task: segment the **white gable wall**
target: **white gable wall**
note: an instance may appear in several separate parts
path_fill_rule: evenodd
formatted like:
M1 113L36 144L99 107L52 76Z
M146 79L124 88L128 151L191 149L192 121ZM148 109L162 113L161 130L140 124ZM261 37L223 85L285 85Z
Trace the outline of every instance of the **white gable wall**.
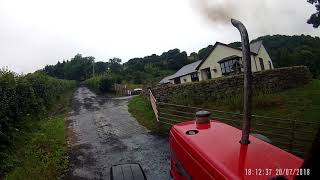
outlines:
M180 76L181 84L192 82L191 77L191 75L189 74L181 77Z
M210 68L211 74L213 79L214 78L221 77L222 75L220 64L217 62L225 58L234 55L236 55L242 57L242 51L233 48L218 44L216 48L212 51L208 58L203 63L200 67L198 73L200 82L202 80L207 80L206 77L205 73L202 71L200 70L203 70L207 68ZM254 56L252 55L251 54L252 71L255 72L257 71L256 64L254 60ZM257 64L259 70L260 66L257 58Z
M271 63L271 67L272 69L274 68L273 63L267 51L263 45L261 45L261 47L256 58L256 61L258 66L258 70L261 71L261 67L260 65L259 58L262 58L263 60L264 65L265 69L265 70L269 70L270 69L269 66L269 62Z
M200 82L202 80L207 80L205 74L200 70L203 70L207 68L210 68L210 71L213 79L214 78L221 77L222 75L221 69L219 63L216 63L219 61L224 58L234 55L242 56L242 52L238 50L228 47L218 44L208 57L201 65L199 69L200 74L199 78Z

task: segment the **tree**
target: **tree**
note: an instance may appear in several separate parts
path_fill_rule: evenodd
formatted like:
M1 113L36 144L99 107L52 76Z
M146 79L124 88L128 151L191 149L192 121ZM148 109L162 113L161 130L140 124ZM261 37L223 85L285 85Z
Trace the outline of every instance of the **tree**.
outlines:
M320 25L320 0L306 0L310 3L315 5L317 12L311 15L311 16L307 22L308 24L312 24L314 28L318 28Z
M95 73L98 75L105 73L108 69L109 65L109 63L100 61L98 62L96 62L94 66L95 66Z
M144 67L144 71L154 77L159 75L160 70L156 65L152 64L146 64Z
M121 62L123 61L119 58L113 57L115 58L109 59L109 67L111 72L116 74L121 72L122 68Z
M192 52L188 58L189 62L191 63L196 61L199 60L198 55L196 52Z
M62 64L59 60L56 65L47 65L42 71L51 76L56 77L62 79L83 80L84 80L92 76L93 71L93 67L92 66L94 61L94 57L90 56L88 57L84 57L80 54L76 54L70 61L63 61Z
M214 48L212 47L214 46L210 45L209 46L200 50L199 49L198 56L199 60L201 60L209 53L210 49Z
M320 61L318 60L320 56L320 37L312 37L308 35L293 36L277 35L271 36L264 36L252 41L262 40L265 47L266 47L275 67L285 67L299 65L303 65L307 66L315 78L319 78L320 74Z

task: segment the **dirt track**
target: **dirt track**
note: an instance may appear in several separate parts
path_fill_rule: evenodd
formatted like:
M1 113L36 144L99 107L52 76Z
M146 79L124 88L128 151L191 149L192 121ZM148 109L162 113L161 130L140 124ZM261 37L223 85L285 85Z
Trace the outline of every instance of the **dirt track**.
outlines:
M128 98L123 98L113 99L98 96L85 87L79 87L75 93L71 104L72 108L68 119L69 141L71 148L71 158L70 156L71 165L70 170L64 179L109 179L109 171L111 166L116 164L131 163L139 163L143 168L149 180L163 180L170 179L169 170L170 166L169 159L169 150L168 139L151 134L148 130L138 124L136 120L130 115L127 108Z

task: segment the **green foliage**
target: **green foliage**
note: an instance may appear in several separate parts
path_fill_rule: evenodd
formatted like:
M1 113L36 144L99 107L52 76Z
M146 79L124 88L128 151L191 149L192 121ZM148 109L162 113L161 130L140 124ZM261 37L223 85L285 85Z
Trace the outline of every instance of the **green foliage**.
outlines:
M204 58L214 46L210 45L201 49L197 53L193 52L188 56L186 52L178 49L174 49L164 52L160 55L153 54L142 58L133 58L122 64L122 60L118 58L113 58L106 62L96 62L93 66L94 57L82 57L82 55L78 54L69 61L58 62L56 65L47 65L42 71L51 76L66 79L82 81L93 77L93 68L96 76L103 75L107 73L116 74L118 77L117 81L123 81L136 84L143 84L149 86L157 84L162 78L173 74L183 66ZM308 67L314 76L314 78L320 78L320 61L318 61L318 57L320 57L320 38L302 35L300 36L291 36L275 35L273 36L264 36L252 41L262 40L272 59L275 67L286 67L291 66L304 65ZM240 47L242 43L238 42L229 44L234 47Z
M174 49L163 53L160 55L153 54L153 55L142 58L134 58L123 64L123 79L128 82L136 84L142 84L152 85L157 83L164 77L170 75L174 73L182 67L187 64L195 61L195 52L194 57L188 58L187 54L184 50L182 53L179 49Z
M320 63L319 59L320 55L320 37L312 37L308 35L294 36L274 35L272 36L266 36L260 37L256 40L263 40L264 45L268 51L273 61L274 67L286 67L290 66L303 65L307 66L315 78L320 78Z
M109 73L109 74L102 75L93 77L84 81L84 85L88 86L89 88L94 90L94 91L102 93L106 93L114 90L113 87L114 83L119 83L119 81L122 82L119 80L119 76L115 75Z
M320 38L302 35L300 36L291 36L275 35L273 36L266 36L260 37L253 41L262 40L272 59L275 67L284 67L302 65L308 66L315 79L320 77L320 61L318 60L320 56ZM154 84L160 81L164 77L172 74L185 65L204 58L213 46L209 45L207 48L200 49L198 53L192 52L189 57L178 49L174 49L164 53L159 56L154 54L143 58L134 58L123 64L124 70L123 78L127 81L139 84L141 83L146 84ZM242 43L238 42L229 44L234 47L240 47Z
M315 5L317 12L311 15L312 16L308 19L307 23L309 24L312 24L314 28L318 28L320 25L320 0L308 0L306 1L312 4L316 4Z
M307 35L294 36L278 35L268 36L270 35L266 36L256 38L253 42L257 41L262 40L264 45L272 59L273 63L276 68L303 65L307 66L313 75L314 78L320 78L320 61L318 60L320 56L320 37L314 37ZM229 43L230 46L235 47L240 47L241 43L239 42Z
M318 117L320 116L320 90L320 80L313 80L312 82L302 87L297 88L288 90L283 92L276 93L256 92L253 97L253 102L252 106L253 110L253 114L275 117L279 117L295 119L315 121L319 121ZM198 101L191 97L180 93L179 95L175 95L171 100L170 103L192 106L229 111L236 111L241 112L243 108L243 92L233 96L225 96L225 97L208 101Z
M35 73L26 75L25 77L30 83L35 92L35 94L37 98L39 103L44 106L48 107L52 106L56 99L58 99L65 90L68 89L75 87L75 81L71 81L58 79L51 77L40 72L41 73Z
M101 76L96 76L91 78L90 78L84 81L83 84L91 89L98 90L99 88L99 84Z
M117 74L121 74L121 73L123 69L121 63L121 59L117 58L113 58L108 61L110 62L104 62L100 61L98 62L94 62L95 58L91 56L85 57L84 58L81 54L77 54L76 56L69 61L64 61L61 63L59 62L55 65L48 65L42 70L41 71L51 76L63 79L75 80L79 81L83 81L92 77L93 77L93 71L95 75L102 75L108 72L110 73Z
M111 72L116 74L121 72L122 70L121 59L117 58L113 58L109 60L109 67Z
M92 77L93 71L93 63L95 58L90 56L88 57L82 57L81 53L76 55L76 56L69 61L64 61L61 63L59 62L55 65L47 65L42 71L51 76L62 79L76 80L81 81L89 78ZM100 68L99 67L96 73L100 73L100 71L104 71L105 66ZM104 63L99 63L99 65L104 65Z
M204 59L207 54L209 53L210 49L214 48L212 47L214 46L210 45L209 46L200 50L199 49L198 56L199 60Z
M14 140L13 134L18 131L20 126L23 122L31 117L35 117L46 113L54 104L59 97L67 90L75 87L75 81L62 80L51 77L42 73L37 73L29 74L25 76L21 76L17 75L12 72L4 70L0 70L0 75L0 147L0 152L1 152L9 146ZM0 159L3 155L0 153Z
M107 92L111 91L112 86L114 82L110 78L106 76L102 76L99 81L99 91L103 92Z
M17 79L16 86L16 107L18 119L22 119L26 116L37 113L38 109L41 108L40 104L38 104L39 98L40 97L36 97L36 93L30 82L31 81L28 81L26 77L21 77Z
M18 133L15 141L6 152L7 157L4 159L4 163L1 165L3 169L8 170L13 169L13 171L8 172L5 179L11 180L22 179L38 180L45 179L58 179L63 172L68 168L68 159L67 152L68 150L66 140L66 132L64 126L64 116L55 116L57 117L45 118L39 121L28 122L22 130Z
M164 134L168 132L167 129L159 128L160 123L159 125L157 122L153 111L149 100L146 98L140 95L140 96L135 97L130 100L128 105L128 109L131 114L135 117L140 124L144 126L148 129L152 131L157 133Z

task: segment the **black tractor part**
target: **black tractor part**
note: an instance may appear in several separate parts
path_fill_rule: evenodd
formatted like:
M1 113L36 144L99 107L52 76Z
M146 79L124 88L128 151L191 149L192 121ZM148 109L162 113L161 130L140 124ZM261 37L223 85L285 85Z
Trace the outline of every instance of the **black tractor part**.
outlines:
M125 164L115 165L111 167L110 172L110 179L113 180L147 180L147 179L141 166L138 164L132 163L134 164Z

